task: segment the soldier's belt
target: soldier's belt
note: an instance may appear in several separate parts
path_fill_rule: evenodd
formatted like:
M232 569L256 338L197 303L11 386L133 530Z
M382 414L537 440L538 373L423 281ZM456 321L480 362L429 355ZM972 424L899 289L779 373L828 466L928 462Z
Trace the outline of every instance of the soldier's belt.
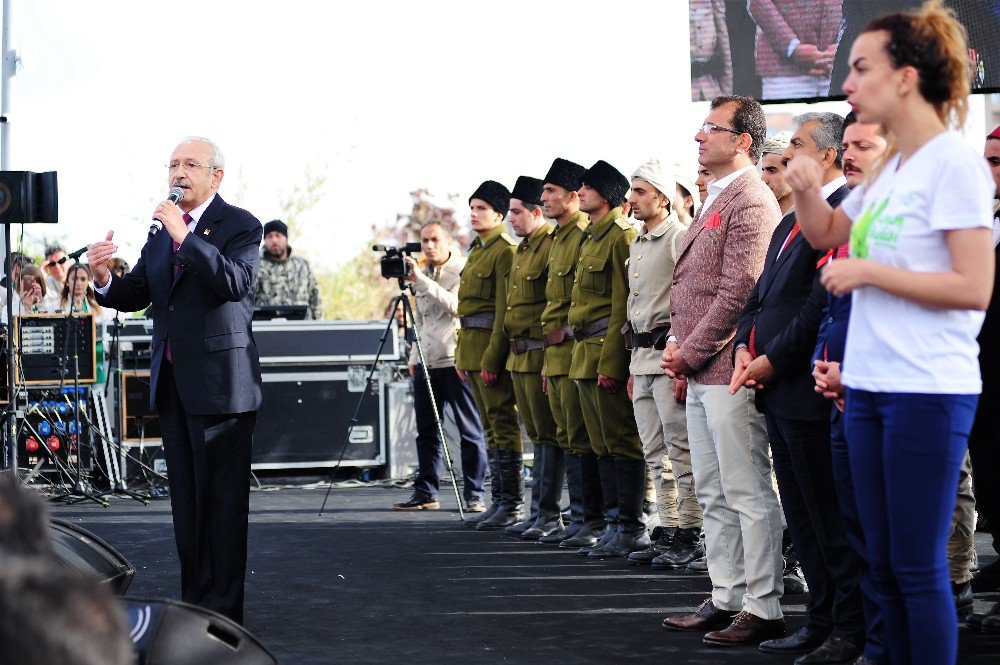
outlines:
M547 347L559 345L569 339L574 339L574 333L572 328L568 326L563 326L544 335L544 346Z
M460 317L460 328L467 329L473 328L477 329L492 330L494 326L495 313L463 316Z
M606 333L608 329L608 325L610 321L610 317L605 317L579 328L574 328L574 335L577 341L585 339Z
M512 354L520 355L532 350L539 350L545 348L545 343L542 339L524 338L516 338L510 340L510 349Z
M658 324L651 330L647 332L633 332L633 325L628 321L622 330L628 351L637 348L654 348L658 350L663 350L666 344L665 340L670 330L670 323Z

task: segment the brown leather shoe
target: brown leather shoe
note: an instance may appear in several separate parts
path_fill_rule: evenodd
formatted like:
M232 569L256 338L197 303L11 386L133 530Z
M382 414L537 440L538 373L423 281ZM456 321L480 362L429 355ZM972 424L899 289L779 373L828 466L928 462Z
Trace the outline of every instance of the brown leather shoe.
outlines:
M731 624L725 629L708 633L703 638L704 643L717 646L729 646L756 645L763 641L784 636L786 631L784 619L766 620L746 611L740 611L733 619Z
M737 612L722 610L716 607L710 597L704 601L693 614L665 618L662 623L663 629L683 631L700 631L721 628L730 624Z

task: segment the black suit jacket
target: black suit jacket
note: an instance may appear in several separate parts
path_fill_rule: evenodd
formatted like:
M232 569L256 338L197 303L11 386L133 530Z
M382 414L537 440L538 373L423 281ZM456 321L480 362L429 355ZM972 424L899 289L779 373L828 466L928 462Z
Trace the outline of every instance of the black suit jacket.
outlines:
M124 311L137 311L153 305L153 333L150 402L154 409L158 379L164 359L165 343L169 336L174 376L185 412L195 415L233 414L256 411L261 404L262 394L258 354L252 335L251 326L262 229L261 223L247 211L230 205L217 195L202 216L196 228L174 254L170 235L164 230L148 239L133 270L123 278L114 277L105 296L98 295L99 303ZM174 276L174 263L180 267Z
M828 252L814 250L799 232L785 250L778 255L780 249L794 226L796 215L792 212L785 216L776 228L771 238L764 269L740 315L735 342L749 345L750 330L754 327L755 346L759 354L766 354L775 370L775 376L764 390L757 391L757 405L760 410L793 420L819 420L829 418L829 404L813 388L810 363L828 294L820 282L819 263ZM835 209L850 191L844 186L835 191L826 201Z
M996 400L1000 393L1000 247L996 247L995 251L996 261L993 293L977 340L980 346L979 360L983 384L981 402L985 399Z

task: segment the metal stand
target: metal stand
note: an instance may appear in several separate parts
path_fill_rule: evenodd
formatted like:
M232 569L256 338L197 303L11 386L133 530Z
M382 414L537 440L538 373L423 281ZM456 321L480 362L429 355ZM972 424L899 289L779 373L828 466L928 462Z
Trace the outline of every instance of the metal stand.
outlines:
M408 295L413 292L412 286L406 285L404 279L398 278L400 292L390 303L387 325L382 335L377 353L366 380L366 385L370 385L389 334L392 332L392 327L397 309L402 306L404 331L409 323L412 329L421 367L427 368L418 329ZM436 427L443 450L445 465L449 473L457 503L460 517L464 519L464 511L453 464L430 379L429 373L424 371L424 379L429 396ZM332 474L339 466L350 440L350 436L358 420L361 407L367 390L360 397L348 430L348 437L337 463L331 470L331 479L319 515L322 516L333 486Z
M75 478L73 486L63 494L52 497L54 501L63 500L70 504L78 503L84 501L92 501L107 508L110 504L105 497L92 491L83 483L82 460L82 420L80 416L79 373L79 355L77 337L77 327L74 323L73 317L79 272L75 269L79 263L79 259L74 259L74 263L70 266L69 270L73 271L73 282L69 292L69 308L66 316L63 360L68 363L72 334L73 364L73 406L77 432L76 437L76 459ZM64 366L60 383L61 394L67 368Z

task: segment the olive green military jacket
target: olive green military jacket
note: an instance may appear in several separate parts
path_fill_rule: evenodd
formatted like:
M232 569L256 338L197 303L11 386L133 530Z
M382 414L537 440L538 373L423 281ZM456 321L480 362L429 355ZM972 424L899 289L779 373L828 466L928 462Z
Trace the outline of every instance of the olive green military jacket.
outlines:
M548 259L554 233L552 223L546 223L530 238L524 238L517 247L507 281L507 306L504 321L504 331L510 340L528 338L541 340L543 336L541 325L541 316L546 303L545 297L546 279L548 272ZM543 366L544 349L534 349L521 354L510 353L505 368L511 371L539 373Z
M476 237L470 245L458 292L458 317L495 313L492 330L469 328L459 330L455 358L455 366L462 371L478 371L482 369L495 373L503 372L509 349L509 343L504 332L504 319L507 308L506 277L511 268L516 242L504 232L501 224L483 237Z
M545 287L546 304L541 316L541 328L544 335L568 325L568 315L572 294L575 271L579 257L580 247L584 237L583 230L589 222L587 214L581 211L573 214L564 226L556 228L553 234L553 241L549 252L547 276ZM543 373L547 376L564 376L569 374L571 365L573 341L570 337L561 344L547 347L544 351Z
M622 215L621 207L612 210L606 215L586 228L577 266L568 318L570 325L577 329L609 316L607 333L574 342L570 379L596 379L598 374L622 381L627 380L630 354L626 349L621 330L627 318L628 279L626 261L629 255L629 246L638 233Z

